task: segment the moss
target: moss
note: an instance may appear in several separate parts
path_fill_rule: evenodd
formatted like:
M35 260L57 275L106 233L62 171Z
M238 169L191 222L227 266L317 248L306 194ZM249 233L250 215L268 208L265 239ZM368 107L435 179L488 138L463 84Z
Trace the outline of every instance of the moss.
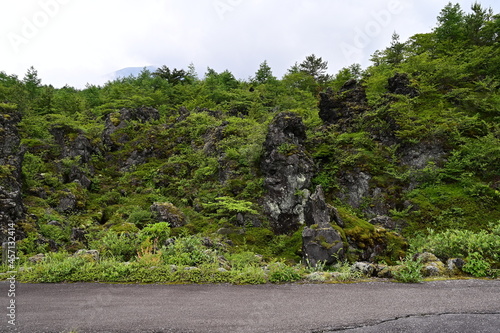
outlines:
M413 191L407 195L414 207L404 219L408 221L408 225L403 232L406 235L411 235L420 230L425 230L430 227L438 231L450 228L464 228L469 230L476 231L484 229L489 223L498 221L500 218L499 198L491 191L470 195L474 188L472 185L455 183L453 184L441 184L413 190Z
M115 127L118 126L121 122L121 117L120 113L116 112L114 112L109 115L110 118L109 118L112 123Z
M126 222L115 225L114 225L109 229L117 233L121 233L134 234L140 231L139 230L139 229L135 224L131 223Z
M355 215L349 208L340 206L341 207L337 207L337 210L342 220L345 224L345 229L349 229L351 228L358 227L369 230L374 230L375 227L371 224Z

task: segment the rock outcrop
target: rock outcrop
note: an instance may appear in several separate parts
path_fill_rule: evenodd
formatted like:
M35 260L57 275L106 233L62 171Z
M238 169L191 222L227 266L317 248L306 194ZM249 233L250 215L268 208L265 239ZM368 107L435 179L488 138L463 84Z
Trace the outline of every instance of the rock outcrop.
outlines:
M167 222L172 227L178 227L182 226L186 223L186 219L183 213L175 206L171 203L159 203L157 202L150 206L150 209L153 214L156 221L161 222Z
M360 83L353 79L351 79L345 83L339 91L335 92L330 88L320 94L319 111L319 115L325 124L339 124L343 126L349 126L357 116L365 112L368 108L367 99L365 90Z
M302 249L304 262L313 267L317 266L320 262L329 266L339 260L342 260L344 256L344 245L341 234L330 225L332 214L335 216L333 207L327 204L321 186L318 186L307 202L304 212L306 226L303 231L302 236L303 242Z
M306 154L303 144L306 138L305 126L298 115L288 112L284 112L277 115L270 124L269 129L264 145L264 151L261 166L262 172L265 178L264 185L266 193L264 197L264 208L274 232L278 234L288 234L297 230L304 221L304 209L310 194L309 189L314 168L313 160Z
M105 128L102 136L104 145L112 151L116 150L124 143L130 140L130 137L125 133L117 133L120 129L124 129L129 125L131 121L137 121L143 123L155 120L159 120L160 116L158 110L151 107L141 107L143 108L129 109L123 109L118 112L112 113L107 115L105 121Z
M76 181L82 185L86 189L90 188L92 183L91 178L93 175L93 168L90 162L93 155L98 154L99 150L91 143L90 139L86 137L82 130L73 128L67 125L62 124L58 124L51 127L50 131L59 150L59 156L60 160L72 160L73 162L66 165L59 163L58 167L65 183L68 183Z
M17 125L21 119L21 115L16 111L6 108L0 106L0 242L4 242L8 240L9 232L12 226L17 226L17 223L24 218L25 212L22 199L21 170L24 152L20 145L20 137L18 132ZM21 231L16 229L17 241L23 236Z
M406 73L396 73L394 76L388 79L388 90L390 93L397 94L405 95L410 97L414 97L418 96L418 92L415 88L410 86L410 79Z

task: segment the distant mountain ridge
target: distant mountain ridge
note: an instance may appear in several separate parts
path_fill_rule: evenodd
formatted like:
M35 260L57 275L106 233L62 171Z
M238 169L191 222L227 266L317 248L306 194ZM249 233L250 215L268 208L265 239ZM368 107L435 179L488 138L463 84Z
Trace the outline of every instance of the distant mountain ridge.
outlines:
M131 76L137 77L144 69L146 69L152 72L157 70L159 66L152 65L151 66L135 67L129 67L123 68L114 72L110 73L105 76L110 80L114 80L119 78L123 78Z

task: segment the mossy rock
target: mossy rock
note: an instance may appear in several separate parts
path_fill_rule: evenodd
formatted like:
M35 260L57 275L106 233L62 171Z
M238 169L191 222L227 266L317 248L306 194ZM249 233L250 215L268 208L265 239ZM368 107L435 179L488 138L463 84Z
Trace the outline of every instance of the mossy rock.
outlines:
M125 222L123 223L114 225L109 229L117 233L122 233L133 234L139 232L139 228L134 224L132 223Z
M400 258L405 256L408 244L404 238L395 232L379 227L375 226L351 213L348 209L340 207L338 210L341 217L345 224L345 228L343 228L343 232L347 241L356 251L350 251L347 256L354 260L361 260L384 261L391 264L395 263Z

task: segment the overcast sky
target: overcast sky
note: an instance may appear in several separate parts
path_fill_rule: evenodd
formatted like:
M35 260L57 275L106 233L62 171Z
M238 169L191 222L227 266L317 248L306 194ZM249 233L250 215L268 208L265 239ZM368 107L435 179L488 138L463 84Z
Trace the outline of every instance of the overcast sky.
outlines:
M435 27L437 15L449 0L204 0L0 0L0 71L23 77L29 67L33 65L44 83L60 87L66 84L83 89L86 83L102 84L106 74L127 67L141 67L151 65L166 65L172 68L186 68L192 62L201 78L209 66L219 72L228 69L239 79L249 79L255 72L265 59L279 78L296 62L300 62L313 53L329 62L329 72L333 74L343 67L359 62L365 68L373 51L388 47L394 30L400 35L402 41L415 34L429 32ZM492 7L495 13L500 13L500 3L496 0L482 0L483 7ZM473 0L457 1L467 13Z

